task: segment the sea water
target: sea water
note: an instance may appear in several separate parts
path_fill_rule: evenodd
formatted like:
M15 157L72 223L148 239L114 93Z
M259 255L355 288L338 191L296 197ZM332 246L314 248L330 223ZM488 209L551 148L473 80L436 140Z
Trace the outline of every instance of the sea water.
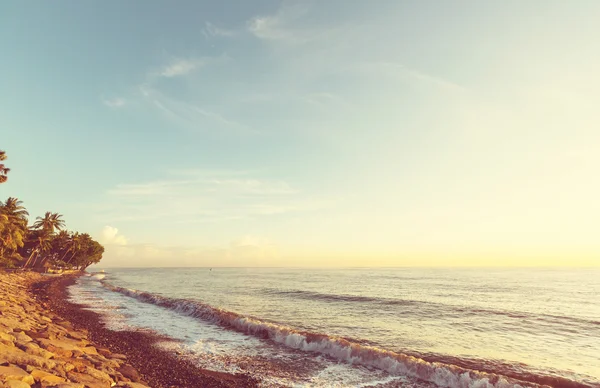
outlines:
M202 367L219 371L249 373L261 381L263 386L388 387L530 387L545 385L560 387L600 387L600 269L460 269L402 268L370 269L178 268L153 269L108 269L105 273L82 277L70 289L71 299L101 313L108 327L114 330L151 330L178 341L159 344Z

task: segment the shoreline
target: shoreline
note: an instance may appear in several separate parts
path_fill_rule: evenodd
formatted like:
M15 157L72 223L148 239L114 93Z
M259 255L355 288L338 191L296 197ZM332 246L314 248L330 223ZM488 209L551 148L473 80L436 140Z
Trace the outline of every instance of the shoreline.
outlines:
M39 281L30 285L30 290L48 309L64 319L72 323L74 327L86 330L91 341L114 352L127 356L127 360L139 373L140 377L152 387L159 388L171 388L212 387L216 388L235 387L245 388L258 386L258 381L246 375L236 375L213 371L200 368L189 361L178 358L176 354L155 346L155 343L175 340L147 331L113 331L105 328L100 314L86 309L85 305L76 304L68 301L68 287L76 282L78 275L64 275Z

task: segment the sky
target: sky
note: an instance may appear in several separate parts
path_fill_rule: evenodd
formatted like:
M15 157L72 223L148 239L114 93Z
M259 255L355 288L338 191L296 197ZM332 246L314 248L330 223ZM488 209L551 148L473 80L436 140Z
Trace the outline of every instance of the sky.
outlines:
M0 187L0 197L17 196L35 217L51 210L63 214L69 229L88 232L107 247L102 266L452 266L475 265L561 266L600 265L600 108L599 1L339 1L164 1L4 1L0 6L0 146L8 154L9 180Z

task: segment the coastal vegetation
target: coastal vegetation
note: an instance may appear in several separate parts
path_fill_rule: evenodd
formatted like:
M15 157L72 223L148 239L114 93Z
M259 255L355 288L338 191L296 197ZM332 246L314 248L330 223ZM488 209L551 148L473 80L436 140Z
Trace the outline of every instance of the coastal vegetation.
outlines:
M36 218L33 223L29 226L29 214L22 201L14 197L9 197L4 201L0 201L0 267L11 268L22 268L40 270L44 270L48 268L59 269L72 269L83 270L89 266L100 261L105 248L88 234L65 230L66 224L61 214L47 211L44 216ZM0 183L6 183L8 170L4 164L0 164ZM6 160L5 151L0 151L0 161Z

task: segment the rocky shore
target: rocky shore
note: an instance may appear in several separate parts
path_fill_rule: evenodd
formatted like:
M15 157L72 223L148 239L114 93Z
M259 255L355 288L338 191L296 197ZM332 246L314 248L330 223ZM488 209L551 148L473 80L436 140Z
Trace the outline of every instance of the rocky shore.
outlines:
M257 385L256 381L244 375L231 375L199 369L192 364L154 346L161 338L151 333L141 332L115 332L104 328L99 315L66 301L66 287L74 281L74 276L49 277L34 273L0 273L0 387L21 388L101 388L116 387L133 388L154 387L158 388L189 387L253 387Z

